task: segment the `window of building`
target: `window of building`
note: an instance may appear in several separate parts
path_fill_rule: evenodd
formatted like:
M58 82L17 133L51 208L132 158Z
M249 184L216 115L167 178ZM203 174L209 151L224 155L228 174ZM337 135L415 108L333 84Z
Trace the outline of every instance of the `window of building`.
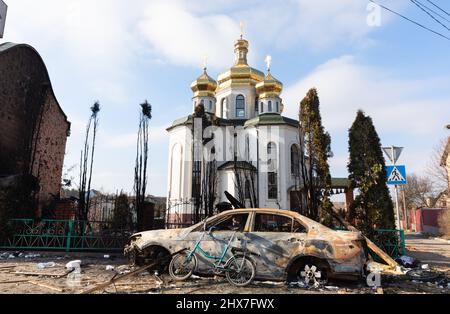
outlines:
M269 172L268 175L268 198L271 199L278 199L278 177L276 172Z
M269 143L267 148L268 160L268 198L271 199L278 199L278 185L277 162L277 148L275 144L276 143Z
M293 232L293 225L294 223L293 218L287 216L272 214L256 214L254 228L254 232L274 232L289 233Z
M221 105L221 110L222 118L227 119L227 102L225 97L223 100L222 98Z
M276 112L280 112L279 107L279 102L276 102Z
M291 175L295 176L299 176L300 163L299 150L298 146L294 144L294 145L291 146Z
M209 104L209 111L211 111L213 107L213 103L210 99Z
M200 104L204 106L205 104L203 98L200 103Z
M236 97L236 117L239 118L245 118L245 97L242 95L240 95Z
M272 112L272 101L269 101L268 104L268 111L271 112Z
M264 111L264 104L265 103L261 102L261 113L265 112Z
M246 180L245 183L245 199L249 200L250 198L251 200L251 191L250 193L251 189L250 180Z
M257 98L255 101L255 112L258 112L259 110L259 101Z

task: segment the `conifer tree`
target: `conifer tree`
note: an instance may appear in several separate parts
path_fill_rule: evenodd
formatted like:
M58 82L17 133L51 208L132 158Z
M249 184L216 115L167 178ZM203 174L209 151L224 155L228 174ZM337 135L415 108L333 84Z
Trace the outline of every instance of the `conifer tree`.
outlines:
M359 190L359 194L350 208L349 217L364 234L369 237L373 236L376 229L395 229L395 222L393 205L386 182L387 176L380 140L372 121L371 117L367 116L360 110L349 132L349 148L350 158L348 166L349 176L352 187Z
M300 143L300 175L302 183L304 196L306 200L305 204L301 204L301 210L303 214L317 221L326 219L328 215L321 208L331 209L332 205L330 200L331 186L331 178L328 161L328 157L332 157L331 146L331 138L328 132L325 132L322 122L320 112L320 103L317 91L314 87L307 94L300 104L299 135Z

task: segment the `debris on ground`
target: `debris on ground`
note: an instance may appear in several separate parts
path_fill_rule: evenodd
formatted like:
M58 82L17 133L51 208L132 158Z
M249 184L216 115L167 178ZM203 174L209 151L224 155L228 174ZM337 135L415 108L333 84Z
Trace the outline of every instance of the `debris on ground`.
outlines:
M80 260L75 260L66 264L66 266L65 266L67 270L71 271L76 274L80 274L81 272L81 265L82 261Z
M51 268L56 266L56 263L52 262L48 262L46 263L39 263L37 264L37 268L42 269Z
M111 265L107 265L106 268L107 271L114 271L115 269L115 267Z
M414 258L409 256L404 255L402 256L401 256L395 260L398 263L402 266L408 268L415 268L419 266L419 262L418 260Z

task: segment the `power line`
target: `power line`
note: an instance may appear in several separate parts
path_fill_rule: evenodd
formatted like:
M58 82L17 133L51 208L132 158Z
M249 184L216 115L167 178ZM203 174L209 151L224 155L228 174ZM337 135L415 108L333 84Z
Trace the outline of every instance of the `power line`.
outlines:
M385 6L378 3L372 0L368 0L371 2L392 13L399 16L408 21L420 27L433 33L450 41L450 38L444 35L425 26L403 15L390 9Z
M449 13L431 1L429 0L427 0L428 2L443 12L450 16L450 13Z
M427 9L429 11L433 13L438 16L444 20L448 22L450 22L447 18L443 16L439 13L427 6L421 2L417 0L414 0L423 7Z
M417 6L417 7L428 15L434 20L438 23L445 28L450 31L450 28L445 25L440 21L433 16L433 15L423 8L420 4L413 0L410 0L411 2Z

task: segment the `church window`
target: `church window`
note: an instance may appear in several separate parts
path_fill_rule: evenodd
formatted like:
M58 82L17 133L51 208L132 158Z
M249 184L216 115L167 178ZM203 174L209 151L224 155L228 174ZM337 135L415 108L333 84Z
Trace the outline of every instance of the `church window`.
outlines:
M245 182L245 199L249 200L250 198L251 200L251 187L250 187L251 185L250 180L247 179Z
M299 154L299 150L298 146L294 144L294 145L291 146L291 175L298 177L299 175L299 167L300 161Z
M272 112L272 101L269 101L268 104L268 111L271 112Z
M261 113L265 112L264 111L264 104L265 103L261 102Z
M200 103L200 104L204 106L204 100L202 99Z
M242 95L238 95L236 99L236 117L239 118L244 118L245 116L245 97Z
M227 119L227 102L225 97L223 100L222 98L221 105L221 111L222 117L223 119Z
M257 98L255 101L255 112L258 112L259 110L259 102Z
M278 184L277 161L277 148L275 143L269 143L267 148L268 158L268 198L271 199L277 199L278 197Z
M276 112L280 112L279 107L279 102L276 102Z
M211 112L213 105L213 104L211 100L209 102L209 109Z

